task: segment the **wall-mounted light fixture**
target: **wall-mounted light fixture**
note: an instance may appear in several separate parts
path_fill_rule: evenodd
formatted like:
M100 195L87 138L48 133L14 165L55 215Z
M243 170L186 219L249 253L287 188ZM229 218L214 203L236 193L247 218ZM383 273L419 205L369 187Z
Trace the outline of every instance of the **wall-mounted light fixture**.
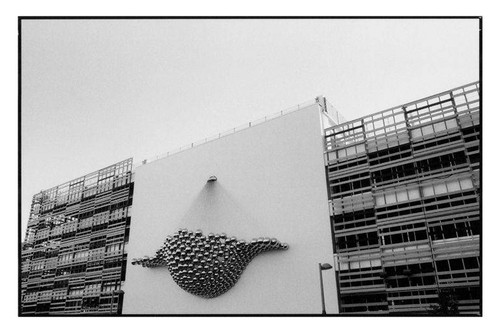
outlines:
M207 181L207 183L213 182L217 181L217 177L215 176L210 176Z

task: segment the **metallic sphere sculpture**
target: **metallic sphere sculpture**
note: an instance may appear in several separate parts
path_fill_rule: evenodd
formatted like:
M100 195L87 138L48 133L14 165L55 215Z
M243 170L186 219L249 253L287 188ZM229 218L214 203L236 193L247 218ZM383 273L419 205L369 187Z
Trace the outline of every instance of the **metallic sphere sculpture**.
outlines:
M255 239L248 243L243 240L238 240L234 237L228 237L224 234L211 234L205 237L200 229L194 232L186 229L180 229L176 234L167 237L161 249L156 252L156 256L151 258L146 256L141 259L132 259L132 264L150 268L166 266L176 283L187 292L206 298L216 297L224 293L234 286L246 267L254 257L263 252L275 250L287 250L289 245L280 242L273 238L263 238Z

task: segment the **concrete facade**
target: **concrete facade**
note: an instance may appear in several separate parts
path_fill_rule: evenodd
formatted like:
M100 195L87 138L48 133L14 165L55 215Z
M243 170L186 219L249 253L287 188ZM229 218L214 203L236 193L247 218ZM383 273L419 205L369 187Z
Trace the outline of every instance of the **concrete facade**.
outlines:
M166 267L146 268L131 265L131 260L127 261L126 279L123 288L125 292L123 314L321 314L321 302L318 262L334 264L324 157L324 140L322 135L321 112L318 103L228 136L139 167L135 171L135 192L129 243L127 247L128 258L139 258L145 255L153 256L163 243L166 236L175 233L178 228L201 229L205 235L209 233L225 233L247 241L260 237L274 237L290 246L287 251L277 251L261 254L250 263L235 286L226 293L214 299L205 299L189 294L175 284ZM327 314L338 313L337 293L334 270L323 271ZM207 178L213 174L219 179L215 183L207 184Z

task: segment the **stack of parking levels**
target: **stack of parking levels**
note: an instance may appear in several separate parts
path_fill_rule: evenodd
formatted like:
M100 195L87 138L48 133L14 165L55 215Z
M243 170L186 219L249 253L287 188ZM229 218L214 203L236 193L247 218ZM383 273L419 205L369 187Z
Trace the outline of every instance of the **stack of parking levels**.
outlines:
M123 249L128 241L133 189L132 170L132 158L118 163L35 195L33 199L25 240L22 246L21 265L21 313L25 315L76 314L121 314L123 297L121 287L124 280L127 256Z
M446 295L450 302L458 304L459 314L480 314L480 232L481 228L480 207L480 88L477 82L410 103L325 129L325 150L335 248L340 313L412 313L433 314L440 309L439 295Z

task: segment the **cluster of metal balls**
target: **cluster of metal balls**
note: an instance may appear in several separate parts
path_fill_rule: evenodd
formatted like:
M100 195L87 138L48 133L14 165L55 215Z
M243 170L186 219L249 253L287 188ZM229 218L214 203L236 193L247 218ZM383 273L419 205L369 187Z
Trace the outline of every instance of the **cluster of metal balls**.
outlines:
M209 234L205 237L200 229L194 232L186 229L180 229L176 234L167 237L161 249L156 252L156 256L151 258L146 256L141 259L132 259L132 264L151 268L161 266L166 266L176 283L184 290L195 295L207 298L216 297L226 292L235 284L250 261L260 253L273 250L288 250L288 245L273 238L263 238L253 239L249 244L243 240L238 240L234 237L228 237L224 234Z

